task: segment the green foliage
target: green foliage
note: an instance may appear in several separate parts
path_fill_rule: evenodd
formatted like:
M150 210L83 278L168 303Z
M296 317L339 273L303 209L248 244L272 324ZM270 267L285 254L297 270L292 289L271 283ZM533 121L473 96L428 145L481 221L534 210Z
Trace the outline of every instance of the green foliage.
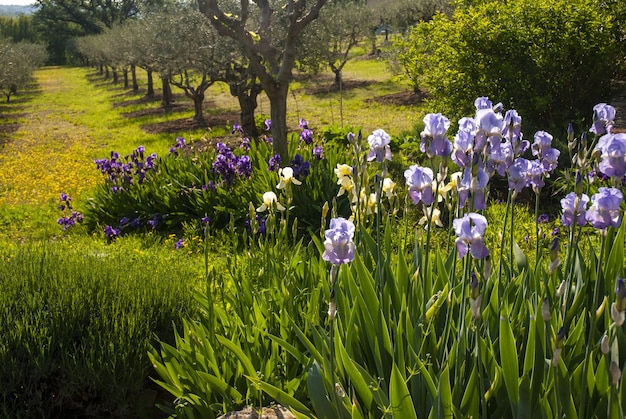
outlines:
M285 228L270 230L262 239L249 238L246 252L227 255L225 269L208 271L206 290L197 294L203 313L199 321L186 321L181 334L176 334L175 347L164 343L151 351L150 357L159 376L155 381L176 397L173 413L180 417L195 417L214 418L223 412L249 405L258 406L267 405L272 398L306 414L306 362L305 349L298 341L296 332L303 326L301 313L311 319L318 319L323 309L318 280L326 268L314 255L315 249L303 249L300 243L288 242ZM234 246L239 240L233 229L226 240ZM295 329L290 318L299 322ZM285 222L278 219L277 223L281 225Z
M451 18L439 13L431 21L420 23L407 38L398 41L399 59L414 88L427 90L432 97L432 107L454 120L472 111L471 105L476 97L487 96L500 99L506 107L516 109L532 128L540 127L553 131L554 121L577 121L589 115L589 108L608 97L612 79L623 70L624 49L623 40L619 30L619 17L612 8L600 6L592 0L560 1L543 3L532 0L517 0L508 2L491 1L457 8Z
M172 324L180 324L181 317L193 317L192 290L199 271L170 251L165 252L157 246L151 247L137 240L123 240L110 247L84 239L80 240L2 247L0 254L0 329L0 415L10 417L39 417L84 415L88 413L94 416L135 417L150 406L140 406L137 401L151 368L146 353L155 336L166 342L173 341Z

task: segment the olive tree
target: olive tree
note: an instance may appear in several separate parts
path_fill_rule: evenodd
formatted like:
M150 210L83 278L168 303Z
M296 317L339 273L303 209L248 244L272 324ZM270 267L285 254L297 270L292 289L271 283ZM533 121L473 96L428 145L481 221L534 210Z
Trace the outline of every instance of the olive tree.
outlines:
M268 0L258 0L254 2L243 0L228 3L215 0L198 0L199 9L211 22L219 33L237 41L249 61L250 67L259 80L270 102L270 113L272 121L271 133L274 140L274 151L288 160L287 131L287 97L293 69L296 61L298 41L304 29L316 19L327 0L314 0L309 6L305 0L272 1ZM226 8L232 6L231 10Z
M339 87L342 82L342 71L349 58L350 51L369 36L372 17L371 9L364 4L351 2L344 3L331 3L322 10L318 19L305 30L303 37L303 48L298 60L305 70L315 69L321 66L330 68L334 75L334 86Z
M5 40L0 40L0 89L5 96L8 104L12 95L16 93L21 88L28 84L32 80L33 72L44 64L47 58L47 54L44 46L28 42L23 42L15 43Z

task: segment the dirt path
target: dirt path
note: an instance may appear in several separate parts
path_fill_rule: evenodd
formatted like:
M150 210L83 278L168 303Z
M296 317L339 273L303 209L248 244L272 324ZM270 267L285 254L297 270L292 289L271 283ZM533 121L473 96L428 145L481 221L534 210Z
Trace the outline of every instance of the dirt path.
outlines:
M81 95L90 96L90 85L83 80L68 78L68 69L58 68L47 68L36 72L37 91L29 95L31 99L22 104L18 130L0 147L0 205L35 205L56 202L62 191L76 197L94 185L98 179L98 174L93 168L94 140L90 129L77 121L90 112L94 111L92 104L88 99L81 104L75 103L75 98Z

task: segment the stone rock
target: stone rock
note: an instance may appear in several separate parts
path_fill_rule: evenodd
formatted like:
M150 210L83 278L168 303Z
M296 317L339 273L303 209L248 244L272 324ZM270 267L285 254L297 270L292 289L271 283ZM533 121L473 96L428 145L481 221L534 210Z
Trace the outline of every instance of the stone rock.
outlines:
M249 406L240 411L229 412L217 418L220 419L296 419L296 417L287 409L279 405L271 407L264 407L260 416L255 408Z

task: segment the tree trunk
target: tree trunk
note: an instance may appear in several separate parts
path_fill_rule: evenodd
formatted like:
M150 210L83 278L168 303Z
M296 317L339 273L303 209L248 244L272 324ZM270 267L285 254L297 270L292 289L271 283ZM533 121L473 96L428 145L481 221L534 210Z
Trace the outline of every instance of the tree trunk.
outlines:
M332 70L335 76L333 85L335 88L339 88L341 86L342 80L342 69L340 68L337 69L333 68Z
M110 76L109 68L108 66L104 66L105 70L105 79L107 79L108 80Z
M170 107L172 104L172 94L171 87L169 82L169 78L167 76L165 77L161 77L162 85L162 99L161 103L162 107Z
M274 152L280 155L283 162L289 161L287 134L287 123L286 119L287 109L288 83L284 83L284 85L275 86L269 93L267 88L265 90L270 102L271 128Z
M194 111L195 111L194 115L193 120L199 122L204 122L203 113L203 104L205 96L204 93L195 93L197 94L193 94L192 98L194 102Z
M240 92L237 96L239 103L241 112L240 113L240 122L245 135L254 139L258 139L259 133L255 119L255 110L257 107L257 98L258 94L254 88L248 93L244 92Z
M130 69L131 69L131 74L132 82L133 92L137 92L139 89L136 72L136 66L133 64Z
M126 89L129 87L129 79L128 68L125 67L123 70L124 86L125 90Z
M119 80L118 78L118 74L117 67L113 66L112 69L113 82L114 84L118 84Z
M154 95L153 73L152 70L147 70L147 93L146 93L148 97L153 97Z

